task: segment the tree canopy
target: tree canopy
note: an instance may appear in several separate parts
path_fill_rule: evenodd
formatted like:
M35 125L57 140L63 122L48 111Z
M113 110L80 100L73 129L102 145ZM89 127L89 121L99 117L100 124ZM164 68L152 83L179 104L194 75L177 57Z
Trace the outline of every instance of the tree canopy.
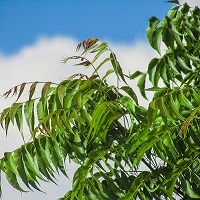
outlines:
M14 188L23 192L25 186L29 189L43 190L38 184L38 180L55 182L55 174L62 172L67 177L65 162L68 158L79 165L74 175L71 191L66 191L66 195L59 199L121 199L194 199L200 199L200 11L199 7L191 8L187 3L180 5L178 1L167 1L173 3L175 7L171 8L163 20L154 17L150 18L146 32L149 43L161 56L157 58L153 58L149 64L146 72L136 71L131 74L124 74L123 69L118 61L116 56L107 43L95 38L86 39L77 46L77 51L83 52L78 55L63 59L64 63L74 59L76 64L88 67L93 67L94 73L89 77L82 74L75 74L60 83L44 82L23 83L12 88L4 94L5 99L9 96L16 96L16 101L9 107L2 111L0 121L7 135L10 124L16 124L20 133L24 138L24 126L28 126L31 136L31 141L25 143L13 152L6 152L0 160L0 169L5 174L8 181ZM147 99L146 93L150 90L154 94L147 108L140 105L136 94L131 84L135 80L142 96ZM102 77L98 74L99 69L106 64L111 66ZM27 88L29 92L27 101L20 103L20 97ZM108 84L109 77L114 74L117 79L116 85ZM147 88L145 84L148 78L153 87ZM36 95L37 88L41 88L40 96ZM24 185L19 182L20 178ZM90 54L90 59L86 57Z

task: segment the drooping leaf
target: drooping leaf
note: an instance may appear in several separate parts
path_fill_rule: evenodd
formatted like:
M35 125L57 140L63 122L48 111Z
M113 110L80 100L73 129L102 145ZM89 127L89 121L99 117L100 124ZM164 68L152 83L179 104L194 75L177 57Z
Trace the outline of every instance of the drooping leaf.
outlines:
M149 20L149 25L146 30L146 34L149 42L152 47L154 48L155 44L154 45L155 41L154 36L155 36L155 32L156 28L160 21L159 19L154 16L155 17L151 17Z
M138 103L138 101L137 96L132 88L128 86L124 86L119 89L121 89L127 93L135 102L137 105Z
M22 83L20 87L18 96L16 101L19 99L23 92L26 85L25 81L24 83Z
M145 91L145 85L146 79L146 75L147 74L143 73L140 78L137 84L138 88L139 86L140 92L145 99L147 99Z
M9 90L3 94L3 97L7 98L11 93L12 91L12 89Z
M31 85L29 91L29 99L30 101L35 91L36 87L38 83L38 81L37 81L32 84Z
M111 62L114 70L115 70L115 72L118 78L118 75L124 82L125 84L126 82L126 81L121 67L119 63L116 58L116 55L114 53L110 53Z
M163 29L164 28L160 27L154 31L152 37L153 39L152 46L160 55L161 51L160 53L160 48L162 36Z
M175 66L174 62L171 61L169 57L168 58L168 63L171 68L174 72L175 74L180 75L180 73L176 67L176 64Z
M26 102L24 106L24 113L27 124L31 133L33 132L34 128L35 119L34 112L34 99L31 100Z
M103 60L98 66L95 70L93 74L93 75L98 72L101 67L107 62L111 60L111 58L107 58ZM103 79L105 79L104 77Z
M10 118L13 124L14 124L14 119L18 109L19 109L20 105L21 106L23 105L20 103L14 103L11 107L9 112Z
M76 197L80 198L83 196L84 184L86 180L87 176L89 172L93 166L101 157L105 155L109 148L108 147L100 146L102 147L98 147L97 149L90 153L90 155L84 162L82 166L78 168L74 175L73 180L72 193L70 199L74 199Z
M61 105L62 107L63 105L63 101L64 97L66 94L66 87L62 85L59 85L57 89L57 93L59 101Z
M180 104L190 109L193 109L194 108L190 101L187 99L187 96L186 98L182 90L180 90L178 94L177 98Z
M112 122L116 119L120 117L123 113L120 107L114 102L106 102L97 106L92 116L89 133L88 134L88 141L91 141L93 138L98 137L105 141L107 134L108 129Z
M46 82L43 87L42 90L41 95L42 93L42 97L45 97L48 93L50 86L52 83L50 82Z
M173 112L173 113L178 119L183 120L185 119L181 116L181 115L175 102L172 95L170 93L169 98L169 99L168 103L170 107Z
M103 81L111 74L115 72L115 70L110 69L110 71L109 69L103 77L102 76L102 81Z
M189 67L188 66L181 57L177 56L177 59L179 63L182 68L188 71L192 71L193 70Z

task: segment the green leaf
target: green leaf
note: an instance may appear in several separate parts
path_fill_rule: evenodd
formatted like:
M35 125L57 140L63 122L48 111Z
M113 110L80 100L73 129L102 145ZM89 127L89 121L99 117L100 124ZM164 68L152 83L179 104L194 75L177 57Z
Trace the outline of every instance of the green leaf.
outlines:
M190 37L192 39L196 41L196 39L192 31L188 28L187 27L186 25L185 27L184 27L187 33Z
M169 181L168 183L169 187L168 189L167 187L167 192L170 198L170 200L174 199L173 198L173 194L175 186L176 183L179 176L179 174L175 175L177 176L173 175L173 176ZM164 179L167 180L169 179Z
M8 115L9 117L10 109L12 108L6 108L1 112L0 119L1 126L4 120L5 120Z
M133 101L134 100L129 97L125 96L124 96L119 99L115 101L120 102L120 103L125 109L126 107L126 110L130 111L128 112L134 115L135 113L135 106Z
M92 53L93 52L97 52L98 50L98 52L93 59L92 62L93 63L105 52L109 50L107 47L107 44L106 43L102 43L101 45L91 52ZM108 57L107 59L109 59Z
M155 78L155 74L158 73L159 73L157 69L157 64L158 66L159 59L155 58L151 60L148 66L148 69L149 79L152 83L155 88L156 83Z
M75 110L72 106L71 111L71 115L74 119L76 121L80 124L83 125L85 124L84 121L77 111L78 110Z
M110 54L111 61L113 68L114 69L117 76L118 77L119 76L124 82L125 84L126 82L126 81L121 67L119 63L116 58L116 55L113 53Z
M160 54L161 53L160 50L160 46L162 37L163 27L160 27L158 28L154 31L152 36L153 38L152 47Z
M130 80L137 78L137 77L143 75L141 74L145 74L143 72L137 71L135 72L130 76Z
M174 39L172 33L168 30L170 29L164 29L162 35L162 40L168 48L174 49Z
M127 148L127 152L130 153L134 153L136 150L142 143L145 138L148 137L149 131L145 131L137 135L134 135L133 138L135 138L134 143L131 142L130 146L130 150L129 148Z
M168 111L167 106L166 108L166 103L163 98L161 98L157 100L157 103L158 107L163 115L167 118L171 120L173 120L173 119L169 112Z
M162 91L163 89L164 88L156 87L153 87L145 89L147 91Z
M58 98L60 102L61 106L63 106L63 101L64 97L66 94L66 87L62 85L59 85L57 88L57 92Z
M23 130L23 119L22 108L23 110L22 104L18 109L15 115L15 118L18 129L20 132L23 140L25 143L25 140Z
M30 154L28 150L28 148L25 144L23 147L22 145L22 152L24 159L28 160L27 161L26 166L27 164L27 168L29 168L34 174L35 175L39 178L44 181L46 181L39 171L38 165L39 164L35 162L33 155Z
M138 103L138 101L137 96L134 91L133 89L128 86L124 86L119 89L122 89L124 91L134 100L137 105Z
M190 198L199 199L200 197L200 195L196 194L198 193L195 193L191 185L188 180L184 180L186 185L186 189L185 187L186 191L185 192Z
M192 90L195 101L198 103L200 102L200 95L194 90Z
M35 119L34 112L34 99L31 100L26 102L24 106L24 113L27 124L31 133L33 132L34 128Z
M145 89L146 75L147 74L143 73L140 78L137 84L138 88L139 87L141 95L146 99L148 100L146 96Z
M89 154L87 158L85 160L81 167L78 168L75 173L73 178L73 182L72 189L71 198L69 199L74 199L75 197L82 198L83 194L83 191L85 186L85 182L88 174L91 169L96 162L100 159L102 159L107 152L109 148L109 147L100 146Z
M174 19L176 16L177 12L179 8L179 6L176 6L172 8L168 11L167 15L170 19ZM169 2L168 0L167 2ZM172 2L171 1L171 3L172 3ZM173 1L173 3L174 3L174 2Z
M190 6L186 3L184 3L182 7L181 12L185 14L189 12Z
M135 162L136 166L138 166L144 156L144 155L149 149L153 147L155 143L159 140L159 137L157 136L151 136L153 135L149 136L142 142L140 147L137 152L137 154Z
M9 115L10 115L11 122L14 124L14 119L18 109L19 109L20 105L21 106L23 105L20 103L16 103L12 104L12 105L10 109Z
M172 94L169 94L169 101L168 102L170 107L173 112L173 113L178 119L183 120L185 119L181 116L181 115L176 104L175 105L175 100L174 102Z
M103 49L107 48L108 46L106 42L104 42L102 43L95 48L93 48L95 49L90 52L93 53L99 52Z
M188 66L181 57L177 56L177 59L179 63L182 68L188 71L192 71L192 69L188 67Z
M199 187L200 183L200 178L195 172L191 171L190 170L191 176L191 181L198 185Z
M179 34L176 33L178 32L174 30L176 29L169 29L170 33L173 35L177 45L179 47L183 50L185 49L184 45L183 44L182 39L181 39Z
M170 3L179 4L179 1L177 0L169 0L165 2Z
M177 98L180 104L190 109L193 109L194 108L190 101L184 96L186 95L184 95L182 90L180 90L178 94Z
M160 21L159 19L155 17L151 17L149 20L149 25L146 30L146 34L149 42L152 47L154 48L154 44L155 40L154 38L155 34L154 31L155 33L156 28Z
M167 84L168 88L170 86L169 81L168 73L168 69L165 63L163 63L163 67L162 65L160 72L160 75L163 80L166 86Z
M93 74L91 75L93 75L98 72L101 67L107 62L111 60L111 58L107 58L103 60L98 66L95 70ZM103 80L103 79L102 78L102 80Z
M198 61L199 63L200 59L198 56L196 56L192 55L194 54L185 53L184 56L193 61Z
M175 40L177 43L178 44L182 47L183 43L182 45L180 42L182 39L183 34L179 32L176 28L177 27L172 24L174 23L169 22L169 23L171 27L170 26L171 30L170 28L171 32L172 33L173 33ZM168 17L165 18L170 19Z
M175 74L180 75L180 73L176 67L176 65L174 64L175 63L171 61L169 57L167 57L168 61L168 63L171 68L174 72Z
M118 199L123 200L127 200L136 199L137 195L137 193L139 193L141 189L145 182L145 179L148 177L149 173L149 172L144 171L142 172L136 177L132 183L131 187L130 188L125 196L121 198Z
M148 112L148 116L149 122L152 126L152 124L155 120L157 112L157 110L153 109L149 103Z
M41 95L42 93L42 98L43 98L47 95L50 88L50 84L51 86L52 82L46 82L43 87L42 90Z
M100 104L95 108L95 109L92 116L89 133L88 134L88 141L90 141L94 138L96 137L100 138L104 141L105 141L107 134L107 132L110 126L113 121L121 116L122 116L123 112L121 110L120 106L114 102L105 102Z
M115 72L115 70L110 70L112 69L108 70L104 76L102 77L102 81L103 81L111 74Z
M15 161L15 159L12 153L13 152L8 152L4 153L4 161L9 168L15 175L20 175L18 174L17 165L15 163L14 159Z
M3 160L1 160L1 168L4 172L6 176L6 178L11 185L16 189L22 192L26 192L24 189L23 190L19 183L16 176L9 168Z
M55 167L55 168L59 168L59 169L63 174L64 175L68 178L68 177L65 170L64 161L65 158L62 151L61 150L60 146L57 141L58 140L53 139L52 140L48 140L48 143L46 143L46 147L48 148L50 144L51 147L53 147L51 153L51 155L53 154L53 157L52 155L51 157L51 161L52 160Z
M42 119L44 119L45 115L46 117L44 105L42 100L40 99L38 103L37 104L37 116L39 121L40 121L41 123Z

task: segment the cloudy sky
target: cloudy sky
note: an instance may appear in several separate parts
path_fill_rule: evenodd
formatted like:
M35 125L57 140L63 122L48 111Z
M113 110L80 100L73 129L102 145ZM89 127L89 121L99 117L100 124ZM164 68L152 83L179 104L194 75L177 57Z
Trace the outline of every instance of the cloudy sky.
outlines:
M66 78L75 73L81 72L87 74L91 73L91 69L85 70L80 67L74 67L71 62L65 65L61 64L61 59L74 54L77 44L88 37L97 37L108 42L111 47L116 54L124 69L133 73L137 69L145 71L150 60L157 55L149 46L146 39L145 30L148 24L148 20L152 15L162 19L172 5L166 4L164 0L127 0L123 1L113 0L108 1L104 0L99 1L79 0L70 1L64 0L53 1L37 0L33 1L29 0L21 0L17 1L11 0L1 0L0 3L0 65L1 69L0 78L0 94L2 94L11 87L26 81L54 81L58 82ZM53 200L63 196L66 190L71 189L70 181L61 176L58 179L58 187L53 184L41 183L43 189L47 194L35 192L22 195L7 184L4 176L2 181L3 193L2 200L11 200L15 199L22 200L33 200L38 199L49 200ZM11 151L20 146L21 142L20 136L15 128L11 128L6 139L4 131L0 128L0 155L2 158L4 151ZM13 99L0 99L0 110L10 105ZM199 0L191 0L187 1L191 6L200 5ZM70 176L74 170L75 166L71 164L68 168Z

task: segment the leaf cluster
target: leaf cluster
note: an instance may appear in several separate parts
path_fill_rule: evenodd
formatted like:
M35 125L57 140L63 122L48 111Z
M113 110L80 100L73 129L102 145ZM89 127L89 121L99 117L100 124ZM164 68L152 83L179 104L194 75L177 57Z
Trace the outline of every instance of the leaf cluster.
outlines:
M72 189L62 199L125 199L178 199L200 199L200 84L199 76L200 70L199 28L200 22L200 8L190 8L186 3L182 6L176 1L169 1L179 5L169 10L163 21L152 16L147 29L147 36L151 46L160 53L160 57L151 59L146 73L137 71L130 75L125 75L116 56L107 44L96 38L90 38L80 43L77 47L77 51L83 50L80 55L66 58L62 61L75 60L80 66L93 67L94 72L90 77L80 74L76 74L58 84L46 82L23 83L11 89L4 94L5 98L14 95L18 96L16 102L10 107L3 110L1 114L0 122L7 134L10 123L17 125L19 131L24 138L24 125L28 126L31 136L31 141L27 142L15 151L5 153L4 157L0 159L0 168L6 175L7 179L12 186L21 191L25 191L19 182L20 178L28 189L41 190L38 180L55 182L55 174L61 172L67 176L65 163L67 159L80 164L73 177ZM147 108L140 106L133 88L126 83L134 79L138 79L137 85L141 94L146 99L146 91L154 91L154 95ZM106 64L110 64L111 67L102 78L97 71ZM107 80L113 72L118 80L117 86L109 85ZM29 91L28 100L24 102L18 102L24 91L25 86ZM38 98L34 97L39 84L42 88ZM147 89L146 82L148 77L153 87ZM105 52L109 55L101 61L97 62ZM165 44L166 50L161 54L161 43ZM86 58L85 54L93 55L92 61ZM123 86L119 87L119 81L123 82ZM163 81L164 87L160 86Z

